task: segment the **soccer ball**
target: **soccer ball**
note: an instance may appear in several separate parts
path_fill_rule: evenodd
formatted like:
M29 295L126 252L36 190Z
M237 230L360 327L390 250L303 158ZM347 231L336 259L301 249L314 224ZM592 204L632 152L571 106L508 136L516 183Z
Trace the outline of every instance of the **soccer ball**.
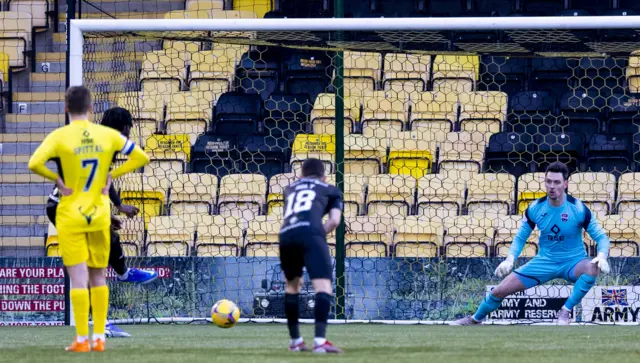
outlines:
M221 328L230 328L234 326L238 321L240 317L240 310L235 303L229 300L224 299L216 302L213 306L211 310L211 314L212 320L214 324Z

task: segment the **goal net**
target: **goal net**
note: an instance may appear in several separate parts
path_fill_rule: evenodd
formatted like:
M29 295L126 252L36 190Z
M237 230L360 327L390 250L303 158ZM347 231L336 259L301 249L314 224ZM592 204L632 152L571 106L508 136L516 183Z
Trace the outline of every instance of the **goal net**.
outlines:
M568 193L586 203L611 239L611 274L599 276L597 285L573 311L574 321L603 323L638 322L640 308L639 249L640 98L640 43L634 40L640 27L637 17L611 18L342 19L187 20L188 13L177 11L159 21L73 21L70 31L71 84L84 84L93 91L96 123L110 107L126 107L135 118L131 136L153 159L145 168L116 181L122 202L141 208L140 218L124 218L120 235L130 267L155 268L161 275L156 283L143 287L112 283L110 319L117 322L189 322L207 319L213 301L224 298L237 302L244 318L260 321L284 318L284 283L278 260L278 233L283 212L283 189L295 178L304 159L312 157L323 160L328 181L344 191L344 227L328 237L335 268L333 318L348 321L443 322L471 314L498 280L493 271L506 255L529 203L545 196L544 171L551 162L562 161L570 170ZM553 280L509 299L489 319L498 322L532 323L552 321L572 289L564 280ZM313 318L314 294L307 278L301 297L301 318ZM539 251L538 232L534 230L515 266L520 266ZM596 256L598 246L583 232L586 256ZM563 225L557 227L557 242L566 237Z

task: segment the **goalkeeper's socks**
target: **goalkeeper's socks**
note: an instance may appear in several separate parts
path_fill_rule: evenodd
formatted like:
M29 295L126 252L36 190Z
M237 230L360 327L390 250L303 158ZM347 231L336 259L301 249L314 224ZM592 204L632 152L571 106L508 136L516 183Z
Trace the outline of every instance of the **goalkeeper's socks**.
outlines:
M300 338L299 325L298 321L299 315L299 294L291 294L285 293L285 314L287 318L287 323L291 339L294 340Z
M567 310L571 311L584 297L588 292L595 284L597 277L586 274L582 274L575 284L573 290L571 294L567 300L564 306Z
M89 334L89 315L90 305L89 290L86 288L72 288L70 292L70 298L73 310L76 328L76 334L79 340L85 341Z
M491 292L484 300L479 307L477 311L473 316L473 319L479 322L483 320L487 315L499 308L503 300L495 297Z
M108 286L104 285L103 286L93 287L90 289L91 293L91 303L94 325L94 335L105 335L105 327L107 319L108 308L109 302L109 291Z
M314 316L315 318L315 338L325 338L326 336L327 323L330 309L331 300L332 296L326 293L320 292L321 293L316 293L315 298Z

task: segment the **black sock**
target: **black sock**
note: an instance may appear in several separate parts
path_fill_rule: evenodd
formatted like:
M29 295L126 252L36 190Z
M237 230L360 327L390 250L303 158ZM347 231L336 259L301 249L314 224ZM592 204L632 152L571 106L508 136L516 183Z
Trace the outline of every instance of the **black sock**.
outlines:
M115 271L118 275L122 275L126 273L127 269L125 263L123 250L121 245L119 236L116 232L112 230L111 233L111 242L109 260L109 264Z
M315 338L325 338L326 336L327 323L329 314L332 297L330 294L322 293L316 293L315 298L315 307L314 311L315 319Z
M285 312L287 319L287 323L291 339L298 339L300 336L298 319L299 317L299 294L291 294L285 293Z

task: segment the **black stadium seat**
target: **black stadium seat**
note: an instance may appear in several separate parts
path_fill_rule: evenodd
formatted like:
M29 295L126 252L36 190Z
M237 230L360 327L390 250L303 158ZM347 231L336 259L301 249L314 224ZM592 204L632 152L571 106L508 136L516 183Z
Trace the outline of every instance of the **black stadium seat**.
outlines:
M236 163L238 162L239 157L237 140L235 136L203 134L199 136L191 150L191 168L192 172L213 174L219 177L229 174L237 173Z
M537 145L536 152L533 156L537 167L537 171L543 172L550 163L557 161L565 163L571 172L577 170L580 166L584 159L584 153L585 139L582 134L574 133L553 133L545 135L536 135L533 142Z
M569 60L564 58L545 58L537 57L532 59L531 70L531 75L529 79L529 89L536 90L540 90L548 92L554 97L558 97L570 89L572 84L577 79L573 78L573 69L568 65Z
M296 94L274 93L264 103L264 133L276 137L283 135L288 138L292 139L295 134L301 132L307 132L309 125L309 116L313 105L312 105L307 94Z
M269 178L274 175L285 172L284 168L289 162L291 151L291 145L289 140L284 138L275 138L271 136L247 136L239 140L240 156L237 166L241 173L257 173L262 174Z
M512 132L522 132L532 134L545 134L551 132L553 126L555 126L557 117L554 115L555 109L555 100L549 93L540 91L529 91L525 92L518 92L509 98L509 109L507 122L505 125L505 131Z
M609 134L635 134L640 132L640 101L631 98L623 94L615 94L607 99L609 110L607 123L606 127Z
M331 55L326 52L320 51L292 51L284 56L284 72L285 92L297 94L307 94L312 104L319 93L326 92L328 86L329 86L333 70Z
M598 172L602 171L612 173L617 176L624 172L629 171L630 167L629 163L631 146L631 137L628 135L610 135L598 134L591 137L587 151L587 170L594 172Z
M563 94L560 100L560 112L562 116L562 128L564 132L579 132L588 137L593 134L601 132L601 125L603 116L606 109L606 98L602 96L599 89L577 89Z
M530 171L533 159L533 139L532 135L528 134L508 132L504 132L491 135L485 154L485 161L483 169L486 172L507 172L516 176L516 177Z
M242 134L253 134L257 132L257 126L262 118L262 101L259 95L255 94L249 95L238 93L229 92L222 95L215 105L215 112L214 133L219 134L239 135Z
M518 92L524 90L525 83L528 66L528 59L524 58L489 56L483 56L481 60L481 67L480 72L482 80L478 87L482 90L499 91L505 92L510 97Z
M251 94L258 94L265 100L271 93L277 91L279 83L280 57L279 52L263 50L254 50L244 54L241 59L237 71L237 77L239 78L240 86L244 93Z

